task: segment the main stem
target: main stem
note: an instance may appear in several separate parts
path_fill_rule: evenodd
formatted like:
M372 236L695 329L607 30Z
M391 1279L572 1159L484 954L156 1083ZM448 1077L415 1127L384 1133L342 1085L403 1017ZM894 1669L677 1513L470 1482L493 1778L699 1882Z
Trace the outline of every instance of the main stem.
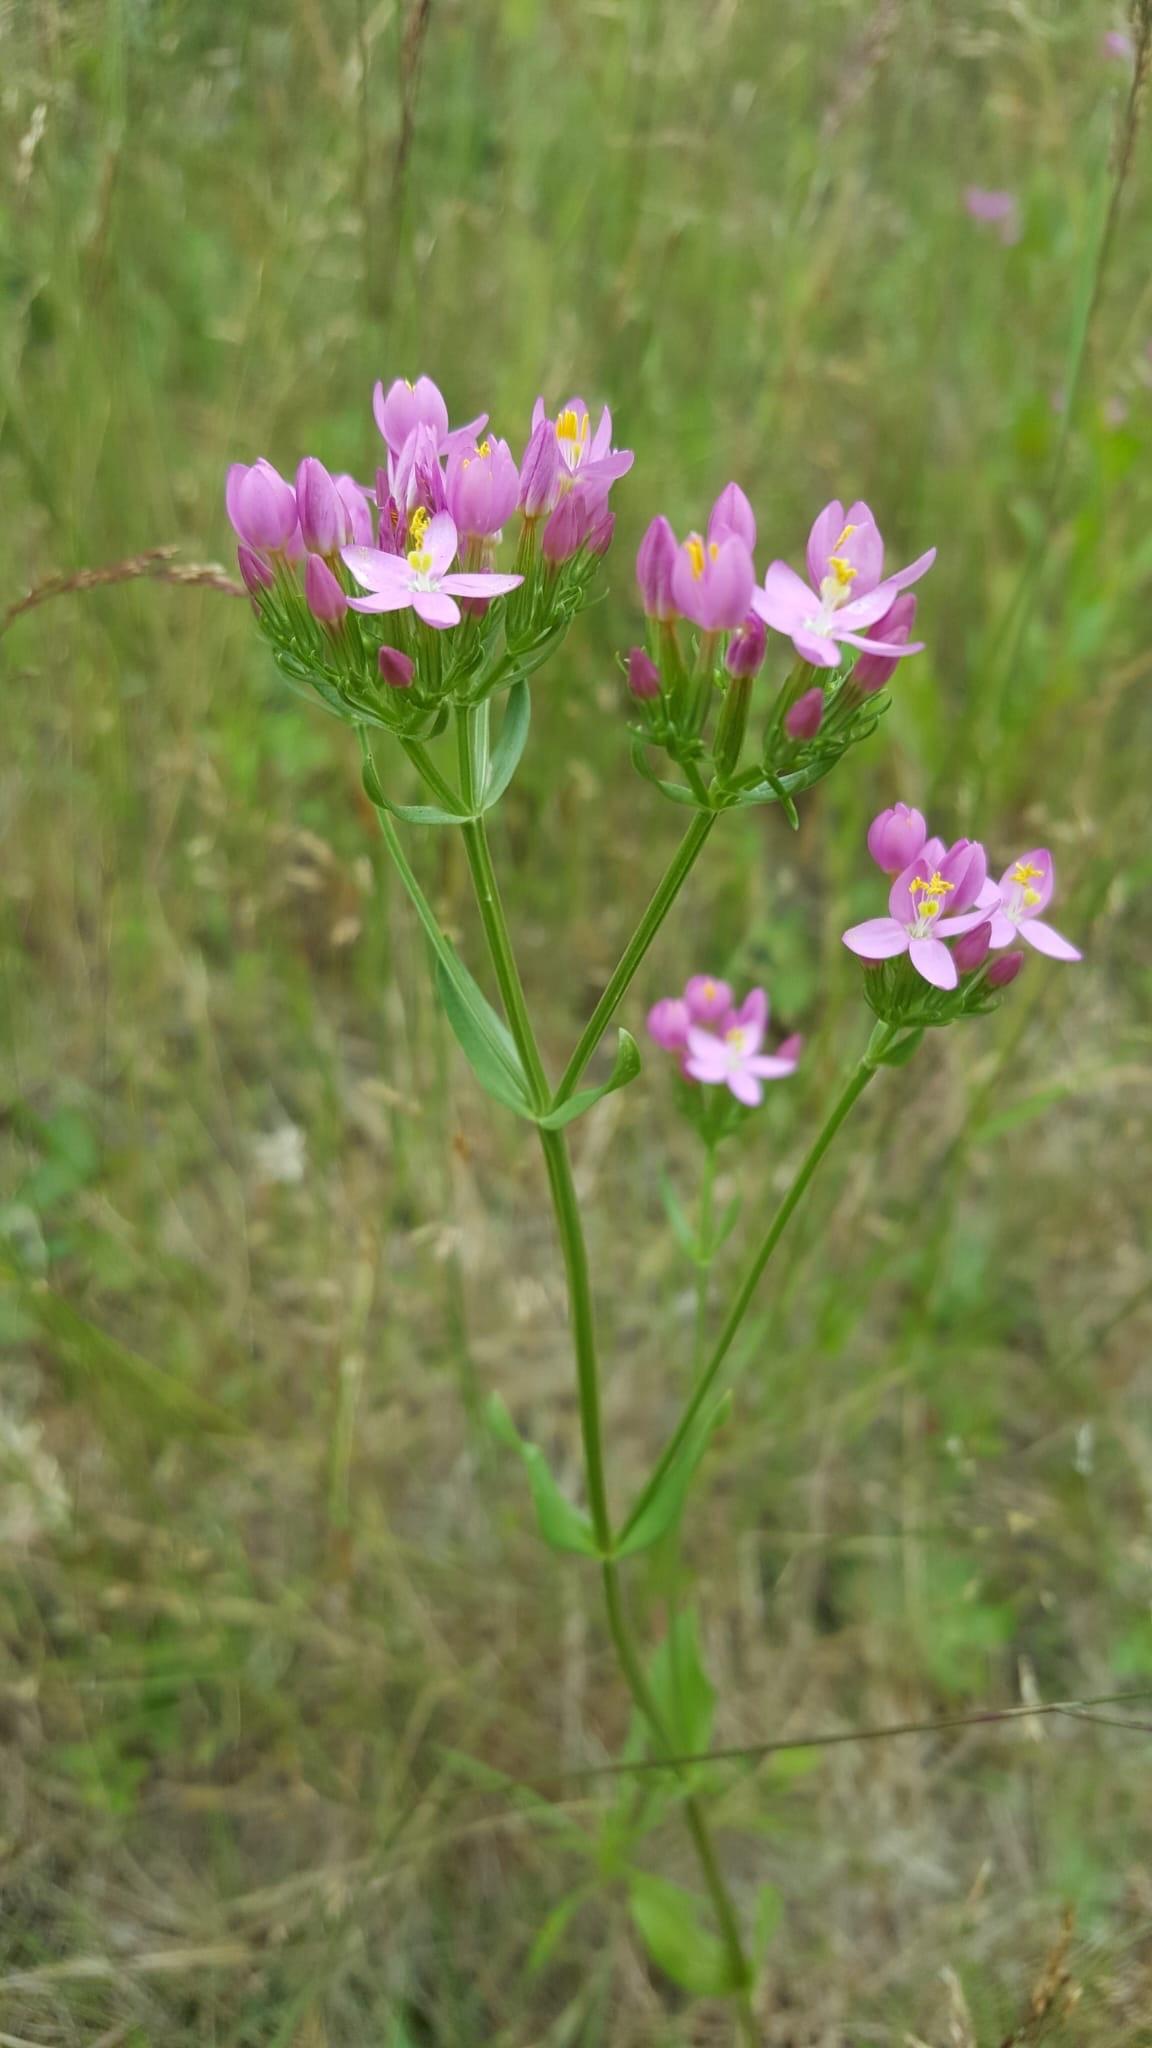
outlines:
M709 1359L699 1375L683 1415L626 1522L622 1536L633 1528L659 1489L668 1471L675 1463L737 1335L764 1272L790 1220L831 1143L876 1070L875 1059L867 1055L856 1065L845 1087L782 1200L738 1290Z
M553 1097L553 1106L560 1106L572 1095L588 1062L612 1018L714 826L718 813L697 811L600 998L576 1046Z
M581 1428L590 1510L598 1544L606 1553L612 1548L612 1526L607 1496L594 1314L586 1245L565 1132L538 1127L566 1269L577 1370ZM534 1106L542 1112L549 1104L549 1090L510 940L482 818L461 827L477 901L508 1022L528 1080ZM748 1990L751 1974L733 1905L719 1867L704 1812L696 1796L685 1799L685 1815L729 1961L741 2035L750 2048L755 2048L756 2030ZM606 1556L603 1566L603 1583L609 1626L622 1674L660 1749L673 1753L629 1626L616 1563ZM473 795L476 737L465 712L459 715L458 737L462 793L470 803ZM685 874L700 847L696 846L682 870ZM637 964L647 945L634 954Z

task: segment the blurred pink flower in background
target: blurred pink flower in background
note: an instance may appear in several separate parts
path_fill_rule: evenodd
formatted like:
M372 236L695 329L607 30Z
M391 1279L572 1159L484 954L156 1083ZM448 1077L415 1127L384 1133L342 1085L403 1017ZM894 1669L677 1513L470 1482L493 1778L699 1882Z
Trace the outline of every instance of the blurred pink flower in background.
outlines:
M964 190L964 203L966 211L973 220L999 229L1000 239L1008 246L1019 241L1021 233L1019 205L1016 195L1009 191L970 185Z

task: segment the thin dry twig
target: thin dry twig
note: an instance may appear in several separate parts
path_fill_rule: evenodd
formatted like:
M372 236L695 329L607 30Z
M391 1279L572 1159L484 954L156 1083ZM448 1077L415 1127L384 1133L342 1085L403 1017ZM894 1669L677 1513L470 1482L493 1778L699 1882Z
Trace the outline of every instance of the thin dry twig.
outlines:
M207 587L232 596L245 597L244 585L235 580L219 563L181 563L175 559L179 551L177 545L169 544L147 550L113 564L57 574L36 585L0 615L0 637L23 614L56 597L144 578L176 585Z

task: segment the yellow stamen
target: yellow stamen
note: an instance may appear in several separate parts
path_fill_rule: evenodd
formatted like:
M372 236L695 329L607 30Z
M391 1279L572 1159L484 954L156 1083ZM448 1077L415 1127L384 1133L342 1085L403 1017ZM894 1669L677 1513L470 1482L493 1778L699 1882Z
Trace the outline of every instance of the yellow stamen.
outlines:
M745 1031L743 1027L733 1026L725 1034L725 1040L738 1051L743 1049L745 1038Z
M835 554L829 556L829 566L838 585L843 589L849 587L859 574L858 569L850 564L844 557Z
M833 546L835 552L839 552L858 528L857 524L846 523Z
M429 553L418 548L414 548L408 552L406 559L410 567L418 574L426 574L430 572L432 567L432 558Z
M956 885L944 879L937 870L928 881L915 876L909 885L909 891L913 894L923 892L928 895L940 896L955 889Z
M698 535L692 535L685 541L685 547L690 563L694 578L698 579L702 577L705 565L704 545Z
M409 524L409 538L414 548L418 548L423 541L431 516L427 508L420 506L413 511Z
M1010 877L1011 882L1025 885L1042 877L1043 871L1036 867L1023 861L1018 861L1015 866Z
M587 439L589 422L587 413L577 414L573 408L565 408L559 415L556 422L556 435L558 440L569 441L581 446Z
M1041 892L1030 886L1024 886L1023 891L1023 903L1031 908L1041 902Z
M489 438L485 438L479 445L477 449L477 457L484 459L491 458L492 448Z

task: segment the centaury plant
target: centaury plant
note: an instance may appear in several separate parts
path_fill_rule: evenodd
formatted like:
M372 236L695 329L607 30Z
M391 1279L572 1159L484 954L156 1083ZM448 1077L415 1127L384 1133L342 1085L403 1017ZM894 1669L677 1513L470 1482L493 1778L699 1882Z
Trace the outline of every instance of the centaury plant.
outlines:
M777 1904L767 1887L747 1914L727 1883L710 1830L708 1752L714 1698L691 1605L675 1599L663 1642L638 1641L625 1586L630 1561L662 1545L669 1560L694 1475L731 1400L723 1369L764 1272L830 1144L876 1073L911 1062L926 1032L989 1013L1022 968L1022 942L1058 961L1080 957L1042 918L1054 890L1047 850L1025 851L993 882L980 843L931 837L922 814L898 802L872 823L867 850L890 881L887 913L846 930L843 943L863 962L862 994L875 1021L721 1316L711 1316L708 1275L717 1250L741 1222L734 1205L717 1218L713 1198L718 1148L760 1111L766 1084L790 1077L802 1053L798 1036L771 1046L767 992L756 987L740 1001L721 978L698 972L648 1014L648 1037L678 1062L677 1100L704 1148L696 1224L669 1189L668 1217L698 1276L695 1334L679 1419L636 1498L625 1507L611 1497L592 1280L567 1128L638 1073L637 1042L621 1028L610 1070L585 1086L584 1073L710 834L728 810L776 804L795 828L804 794L876 730L901 661L916 653L914 584L931 568L935 550L886 575L882 535L867 504L832 502L814 519L803 576L780 559L757 581L755 514L735 482L722 489L702 530L680 541L661 515L647 528L636 563L646 636L623 660L634 766L653 791L687 813L685 832L558 1080L545 1071L488 842L487 819L512 781L529 736L531 676L553 658L594 591L613 534L612 487L632 467L632 454L612 447L612 419L575 396L552 417L538 399L521 461L477 419L453 431L440 390L427 377L375 389L374 414L385 448L370 489L305 457L292 485L265 460L230 470L226 499L254 612L283 676L354 728L386 845L429 941L442 1008L478 1081L504 1110L533 1126L542 1149L567 1279L584 1463L584 1500L568 1498L536 1445L523 1441L496 1392L487 1411L496 1435L523 1458L543 1541L599 1571L609 1635L635 1711L628 1753L658 1767L611 1809L591 1872L624 1888L636 1930L655 1963L690 1993L729 1996L740 2035L753 2042L756 1976ZM460 833L504 1015L495 1011L438 921L404 850L399 825ZM636 1852L656 1813L681 1812L700 1866L701 1898L645 1869ZM399 801L394 769L401 754L424 786L422 802ZM769 631L790 640L796 659L768 680Z

